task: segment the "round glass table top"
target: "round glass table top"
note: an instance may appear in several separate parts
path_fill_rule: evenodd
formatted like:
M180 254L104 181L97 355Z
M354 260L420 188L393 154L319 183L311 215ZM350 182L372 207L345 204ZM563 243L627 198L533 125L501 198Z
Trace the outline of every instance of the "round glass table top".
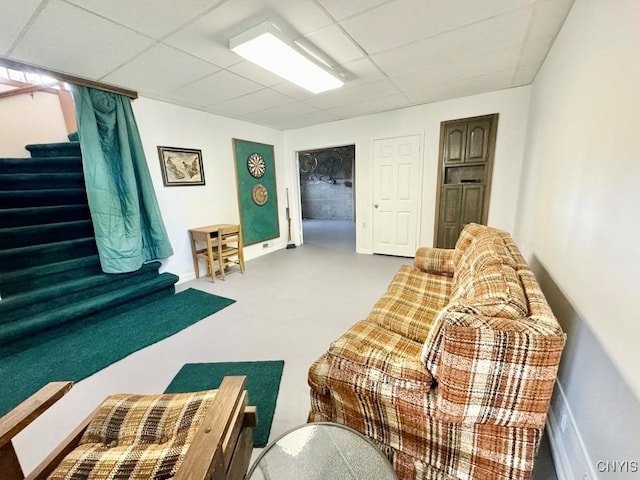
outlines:
M303 480L397 480L396 476L389 461L371 441L355 430L339 424L321 422L302 425L287 432L272 442L263 450L250 469L246 477L247 480L286 480L290 479Z

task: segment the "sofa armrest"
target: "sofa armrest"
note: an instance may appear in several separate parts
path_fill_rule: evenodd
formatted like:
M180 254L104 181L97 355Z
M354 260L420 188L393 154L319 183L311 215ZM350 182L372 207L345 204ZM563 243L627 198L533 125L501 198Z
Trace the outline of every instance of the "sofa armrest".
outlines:
M420 247L416 252L414 260L414 267L428 273L432 273L444 275L453 276L454 272L454 265L453 260L455 249L450 249Z
M565 339L555 320L547 322L540 318L527 318L516 321L498 318L454 313L449 316L442 327L437 379L436 415L444 421L459 423L484 423L510 427L544 428L547 412Z

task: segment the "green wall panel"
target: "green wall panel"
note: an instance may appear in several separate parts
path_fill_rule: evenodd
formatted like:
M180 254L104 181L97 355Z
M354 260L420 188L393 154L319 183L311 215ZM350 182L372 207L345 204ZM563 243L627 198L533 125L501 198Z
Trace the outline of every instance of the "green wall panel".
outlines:
M233 143L235 159L238 197L240 212L240 219L243 231L244 243L248 245L279 237L279 227L277 205L276 175L275 171L274 150L273 146L239 139L233 139ZM258 167L254 171L257 177L252 175L248 166L248 159L252 157L252 165Z

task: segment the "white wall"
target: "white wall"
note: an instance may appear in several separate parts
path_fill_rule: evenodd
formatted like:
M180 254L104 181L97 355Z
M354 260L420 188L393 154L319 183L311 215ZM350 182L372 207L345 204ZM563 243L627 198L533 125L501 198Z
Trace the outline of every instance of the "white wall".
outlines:
M637 305L640 258L637 240L640 236L640 136L638 132L640 104L640 64L637 60L640 43L640 3L636 0L577 0L533 85L528 136L526 144L523 192L518 214L517 239L527 255L544 271L542 287L570 307L554 310L569 336L559 375L559 393L552 403L552 414L559 421L567 414L574 434L558 429L552 435L567 454L566 465L569 478L583 478L584 471L607 478L637 478L638 472L600 472L598 460L639 461L640 437L637 420L640 416L640 352L638 345L640 330ZM581 452L583 465L576 464L576 452Z
M192 279L194 275L188 229L218 223L239 223L239 214L233 146L232 139L236 138L274 145L279 204L280 238L270 241L270 247L265 249L262 244L249 246L245 250L245 257L249 259L286 246L285 191L284 181L286 168L283 158L283 132L260 126L145 98L139 98L132 103L158 201L175 255L163 261L162 271L169 271L180 276L181 281ZM157 146L194 148L202 151L205 186L167 187L163 185Z
M0 100L0 157L12 157L21 158L30 156L29 152L24 148L26 144L57 142L67 141L67 134L58 95L44 92L35 92L31 94L23 94L5 98Z
M539 258L598 335L639 396L640 378L638 341L640 334L637 305L640 256L637 246L640 230L640 136L638 132L638 113L640 109L640 62L636 61L640 44L640 2L633 0L578 0L535 82L531 106L530 131L526 149L527 185L519 229L528 249Z
M356 144L355 179L356 223L357 227L357 250L361 253L372 253L372 141L376 139L418 134L422 137L423 184L421 222L418 245L429 246L433 245L440 127L442 121L495 113L499 113L499 120L488 224L513 232L522 165L523 149L528 117L529 87L520 87L409 108L289 131L285 132L285 148L288 164L295 170L295 151L349 144ZM299 214L299 205L295 200L292 204L292 215L295 220ZM300 227L298 222L293 222L294 237L299 239ZM292 192L297 192L297 179L294 175L289 178L292 183Z

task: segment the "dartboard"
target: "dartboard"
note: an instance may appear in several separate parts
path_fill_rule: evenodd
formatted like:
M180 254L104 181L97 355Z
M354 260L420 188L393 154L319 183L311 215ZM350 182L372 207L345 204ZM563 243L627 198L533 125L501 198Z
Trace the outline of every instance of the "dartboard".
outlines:
M256 153L252 153L247 160L247 167L249 172L254 178L258 178L262 177L265 173L266 169L266 165L264 160L262 156Z
M253 187L252 192L252 199L256 205L260 206L264 205L267 201L268 197L268 192L266 188L262 184L258 183Z

